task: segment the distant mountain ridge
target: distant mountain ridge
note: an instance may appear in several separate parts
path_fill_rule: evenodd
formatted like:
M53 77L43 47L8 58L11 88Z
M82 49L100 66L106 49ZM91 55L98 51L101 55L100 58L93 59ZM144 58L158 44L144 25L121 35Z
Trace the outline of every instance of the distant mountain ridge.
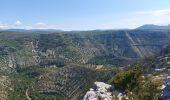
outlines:
M145 24L147 25L143 25L135 29L148 30L161 29L170 29L170 24L166 26L165 24L165 26L159 25L149 24Z
M170 24L168 25L161 25L149 24L145 24L143 25L133 29L124 28L120 29L101 29L87 30L75 30L67 31L59 29L19 29L21 28L15 29L0 29L0 31L4 31L15 32L82 32L93 31L97 32L102 31L114 31L123 30L121 31L125 30L123 31L132 30L170 30Z
M0 31L4 31L17 32L60 32L64 30L52 29L4 29L6 30L2 30Z

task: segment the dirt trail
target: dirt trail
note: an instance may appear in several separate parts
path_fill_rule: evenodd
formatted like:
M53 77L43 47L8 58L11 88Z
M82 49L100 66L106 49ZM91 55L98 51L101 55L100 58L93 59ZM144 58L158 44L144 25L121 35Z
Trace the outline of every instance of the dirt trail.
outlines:
M31 99L28 94L28 88L25 93L25 94L27 98L27 100L31 100Z

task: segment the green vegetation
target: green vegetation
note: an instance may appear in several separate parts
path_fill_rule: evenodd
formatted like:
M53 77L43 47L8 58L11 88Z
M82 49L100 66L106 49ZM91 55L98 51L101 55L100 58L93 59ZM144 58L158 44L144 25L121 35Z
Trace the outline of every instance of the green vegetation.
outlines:
M1 39L0 42L1 45L5 45L6 46L12 47L18 50L22 49L21 43L20 45L17 41L13 40Z
M113 78L111 83L115 86L116 89L123 91L125 91L125 92L130 100L158 100L158 99L160 95L160 87L163 83L162 82L157 80L155 81L151 78L146 77L142 77L142 70L138 67L134 68L136 69L125 71L123 71L119 73Z
M12 85L13 88L12 93L10 90L9 94L10 92L9 97L8 99L11 100L27 100L26 95L25 96L26 91L29 87L30 85L34 80L35 79L25 77L25 76L18 74L13 74L13 76L11 76L12 82L11 80L13 87Z
M11 85L13 86L11 86L13 90L9 92L10 94L9 93L9 98L7 99L12 100L27 100L26 95L26 90L29 89L29 88L33 82L37 80L38 76L34 75L31 76L31 73L29 76L30 71L28 70L29 71L26 71L26 70L19 73L14 73L10 75L11 83L12 83ZM33 68L32 72L34 70ZM35 73L37 72L35 71L34 71ZM34 76L36 77L33 77Z
M46 94L48 95L44 94L34 94L36 95L32 96L32 100L64 100L62 96L54 94Z
M33 95L28 93L31 93L32 92L30 88L31 88L34 83L34 82L38 81L38 80L40 76L40 75L45 74L49 74L54 72L55 71L56 73L57 69L55 68L44 68L37 66L33 67L31 67L25 68L21 70L17 73L10 74L10 77L9 75L12 84L11 85L12 90L9 91L10 95L9 93L8 100L27 100L26 93L27 90L28 95L31 95L32 100L62 100L62 97L58 95L49 95L41 94L37 92Z

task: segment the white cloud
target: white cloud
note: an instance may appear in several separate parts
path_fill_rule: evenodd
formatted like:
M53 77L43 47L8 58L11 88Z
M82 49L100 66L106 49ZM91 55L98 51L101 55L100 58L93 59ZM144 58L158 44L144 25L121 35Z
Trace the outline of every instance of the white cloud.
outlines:
M0 29L8 29L10 27L6 24L0 23Z
M4 23L0 21L0 29L59 29L57 27L59 26L53 25L49 24L51 25L49 25L43 22L31 23L29 24L25 23L27 24L23 24L21 21L17 20L16 22L12 24L8 23Z
M47 26L47 24L42 22L37 22L39 23L34 24L39 27L43 27Z
M170 9L161 9L163 10L158 10L146 11L142 11L136 12L136 14L143 15L150 15L159 16L166 15L170 15Z
M15 26L21 26L23 24L19 21L20 20L16 21Z

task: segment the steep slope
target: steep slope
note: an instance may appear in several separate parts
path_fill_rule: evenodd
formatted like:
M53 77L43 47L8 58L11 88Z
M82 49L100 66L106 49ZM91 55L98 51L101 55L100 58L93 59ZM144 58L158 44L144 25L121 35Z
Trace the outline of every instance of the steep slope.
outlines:
M166 45L169 44L169 34L168 32L156 31L101 31L97 32L93 31L95 32L82 32L74 34L71 34L72 39L74 43L75 44L80 48L80 52L84 52L81 54L85 54L84 58L86 63L100 64L102 63L113 64L117 65L118 63L115 62L120 62L123 64L127 62L135 60L141 58L145 57L152 56L157 53L160 52L161 48ZM85 59L86 56L89 59Z
M123 65L136 60L147 57L152 56L160 52L162 48L170 43L170 31L146 31L132 30L130 31L98 31L76 32L52 33L24 33L2 32L0 34L0 66L1 71L11 71L15 69L18 71L23 67L33 66L37 65L44 66L53 66L62 67L71 63L88 64L106 64L119 65Z
M142 59L132 64L132 65L134 64L140 66L144 69L146 76L147 74L151 74L155 73L157 75L162 74L166 73L164 74L169 74L170 62L170 47L169 45L165 47L161 50L162 51L153 57L151 57L144 59Z

